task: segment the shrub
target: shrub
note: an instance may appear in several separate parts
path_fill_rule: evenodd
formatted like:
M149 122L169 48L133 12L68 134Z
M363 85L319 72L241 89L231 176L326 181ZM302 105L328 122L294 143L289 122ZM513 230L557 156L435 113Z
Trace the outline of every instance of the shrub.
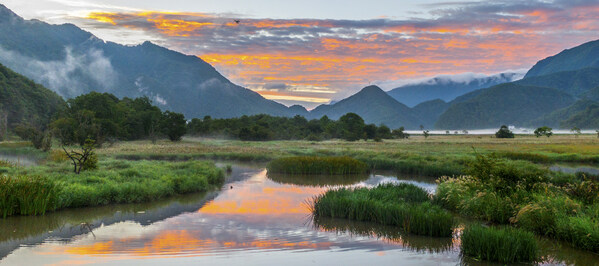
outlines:
M538 234L545 235L553 235L555 228L557 219L555 210L549 207L540 205L537 203L532 203L527 205L520 209L515 217L512 222L516 224L520 227Z
M509 129L506 125L502 125L499 130L495 133L496 138L514 138L514 133L510 130Z
M301 156L297 157L291 157L276 159L270 162L267 166L269 173L291 174L299 174L308 175L312 174L335 175L360 174L368 172L368 166L364 163L358 160L348 157L328 157L306 156Z
M499 229L480 226L482 225L473 225L465 228L461 236L462 250L463 255L475 258L481 260L494 261L502 263L529 262L533 262L537 260L538 256L538 246L535 238L532 233L518 229L510 228L503 228Z

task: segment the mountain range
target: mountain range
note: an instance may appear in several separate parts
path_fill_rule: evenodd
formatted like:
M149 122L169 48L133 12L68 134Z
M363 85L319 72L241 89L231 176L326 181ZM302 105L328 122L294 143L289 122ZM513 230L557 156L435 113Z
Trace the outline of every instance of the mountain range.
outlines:
M198 57L186 55L156 45L149 42L134 46L126 46L101 40L93 35L71 24L51 25L38 20L26 20L20 17L4 6L0 4L0 62L17 72L26 76L67 98L71 98L92 91L109 92L119 97L135 97L146 96L153 100L161 108L183 113L188 117L201 117L208 115L218 118L224 118L263 113L273 115L291 116L297 114L297 108L291 109L279 103L265 99L257 93L233 84L213 67Z
M308 118L319 118L326 115L334 120L349 112L358 113L367 123L384 124L392 128L403 126L408 129L425 128L455 129L493 128L501 125L570 127L591 128L599 124L599 118L589 117L599 111L599 41L586 43L541 60L520 80L521 74L511 72L485 77L464 75L452 78L441 76L416 84L406 85L387 92L376 86L369 86L346 99L319 106L311 111L297 105L289 107L264 98L257 93L233 83L199 57L187 55L147 42L132 47L104 41L72 24L53 25L37 20L25 20L0 4L0 63L31 80L21 82L29 88L35 88L50 99L71 98L93 91L112 93L118 97L148 97L161 108L183 113L188 119L209 116L216 118L238 117L243 115L264 114L276 116L304 116ZM50 94L32 81L43 85L57 94ZM15 73L7 69L1 69L7 73Z
M519 73L510 72L508 73L502 73L495 75L478 77L473 74L466 74L451 76L441 76L430 79L414 84L405 85L388 91L388 94L400 102L410 107L413 107L419 104L427 101L439 99L447 102L451 101L460 96L473 91L520 79L523 75Z

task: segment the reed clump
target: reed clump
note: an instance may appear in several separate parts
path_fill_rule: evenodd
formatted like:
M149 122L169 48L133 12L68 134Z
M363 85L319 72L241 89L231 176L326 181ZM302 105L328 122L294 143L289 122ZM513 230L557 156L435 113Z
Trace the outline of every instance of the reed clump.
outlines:
M499 228L485 227L481 225L472 225L465 228L461 236L462 251L463 255L475 258L479 260L493 261L502 263L533 262L537 260L539 250L538 245L533 233L519 229L507 227L505 228Z
M27 176L23 175L9 176L5 175L0 177L0 213L3 218L13 215L36 215L45 214L46 211L54 210L57 204L60 191L59 186L54 182L46 178L37 176Z
M295 157L288 157L276 159L270 162L267 166L268 171L271 173L298 175L341 175L360 174L368 172L368 167L365 163L350 157L330 157L308 156L299 156Z
M371 189L365 188L348 189L344 188L329 191L315 198L312 207L312 212L316 218L321 217L341 218L359 221L375 222L381 224L401 227L406 232L424 236L443 237L452 236L454 219L450 213L431 203L426 191L411 184L384 184Z

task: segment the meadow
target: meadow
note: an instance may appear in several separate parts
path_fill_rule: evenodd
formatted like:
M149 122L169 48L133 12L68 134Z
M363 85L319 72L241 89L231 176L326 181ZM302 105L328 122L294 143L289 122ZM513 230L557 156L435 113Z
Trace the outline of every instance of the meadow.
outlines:
M260 142L186 137L180 142L160 141L130 141L107 144L96 150L100 160L97 170L84 171L79 176L71 173L72 167L56 148L48 153L40 153L23 142L8 142L0 144L0 152L32 156L41 160L38 166L22 167L7 163L1 166L4 176L0 181L14 186L0 193L25 188L29 181L45 191L53 191L49 197L41 197L30 205L17 203L32 199L24 192L21 198L7 197L0 205L3 216L22 214L41 214L54 209L149 201L174 195L218 188L224 179L222 169L201 160L230 160L269 163L271 172L269 178L285 183L321 185L318 174L342 174L334 178L338 184L350 184L355 180L364 180L364 175L345 175L353 172L362 173L372 170L383 170L395 173L438 178L439 185L434 195L425 198L417 192L401 188L349 189L334 190L315 199L322 205L314 205L314 212L320 220L328 217L368 221L400 227L407 233L431 236L451 236L455 225L452 218L455 214L492 225L490 229L467 230L470 243L489 239L515 235L526 239L531 232L534 236L564 241L579 249L599 252L599 187L596 176L580 173L561 173L549 171L549 167L556 164L578 166L583 165L596 168L599 161L599 138L595 135L555 135L551 137L517 136L513 139L502 139L481 135L434 135L427 138L416 136L406 139L349 142L340 140L318 141L274 141ZM532 260L536 251L525 251L521 257L508 258L501 253L502 245L486 247L486 256L475 250L464 254L471 257L502 262L525 260ZM356 170L342 167L337 170L314 162L314 157L319 161L333 160L340 165L352 165ZM311 167L299 167L290 172L275 169L291 169L299 160ZM379 195L396 195L392 199ZM517 228L520 232L504 228Z

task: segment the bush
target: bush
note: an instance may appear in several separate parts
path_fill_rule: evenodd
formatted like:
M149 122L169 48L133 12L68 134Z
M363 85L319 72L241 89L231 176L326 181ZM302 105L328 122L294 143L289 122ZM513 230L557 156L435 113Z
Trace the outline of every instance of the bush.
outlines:
M535 238L532 233L518 229L510 228L495 229L495 228L484 227L480 225L473 225L465 228L461 236L462 249L462 253L466 256L472 257L481 260L494 261L502 263L529 262L533 262L537 260L538 256L538 246Z
M514 133L511 131L509 129L506 125L502 125L499 130L495 133L496 138L514 138Z
M338 175L359 174L368 172L368 166L364 163L358 160L348 157L328 157L306 156L301 156L297 157L291 157L276 159L270 162L267 166L268 172L272 173L287 174L314 175L312 174L333 175Z

